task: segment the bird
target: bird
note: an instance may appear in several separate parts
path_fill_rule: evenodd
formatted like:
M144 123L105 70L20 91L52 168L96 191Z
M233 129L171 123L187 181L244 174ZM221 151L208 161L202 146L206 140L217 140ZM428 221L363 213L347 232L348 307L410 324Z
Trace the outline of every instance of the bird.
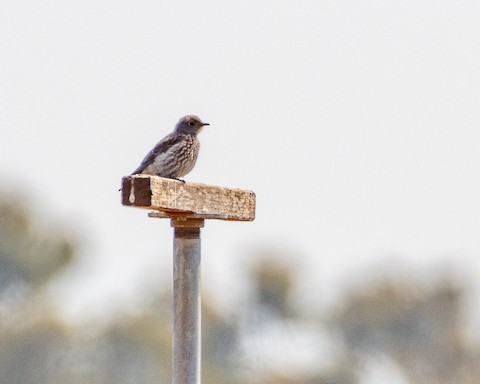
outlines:
M204 126L210 125L204 122L197 115L187 115L180 118L173 131L158 142L155 146L145 157L139 166L132 173L132 175L141 174L158 176L168 178L176 179L185 182L179 178L188 174L194 167L199 153L200 143L197 136Z

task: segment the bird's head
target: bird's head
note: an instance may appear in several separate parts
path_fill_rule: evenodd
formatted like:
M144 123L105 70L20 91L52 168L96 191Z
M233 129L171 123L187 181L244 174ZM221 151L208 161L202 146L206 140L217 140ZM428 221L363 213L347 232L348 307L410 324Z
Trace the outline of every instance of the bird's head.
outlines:
M175 132L177 133L194 134L198 134L204 125L209 125L209 124L201 121L200 117L193 115L188 115L181 118L177 124L175 128Z

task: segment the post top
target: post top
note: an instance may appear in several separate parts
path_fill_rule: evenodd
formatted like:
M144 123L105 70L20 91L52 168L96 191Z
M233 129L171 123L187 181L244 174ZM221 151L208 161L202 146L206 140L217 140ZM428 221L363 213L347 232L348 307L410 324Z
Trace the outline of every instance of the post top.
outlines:
M149 217L170 218L201 219L216 219L236 221L253 221L255 217L256 196L254 192L250 191L196 183L185 183L177 180L146 175L131 175L122 178L122 205L150 209L154 211L150 213Z

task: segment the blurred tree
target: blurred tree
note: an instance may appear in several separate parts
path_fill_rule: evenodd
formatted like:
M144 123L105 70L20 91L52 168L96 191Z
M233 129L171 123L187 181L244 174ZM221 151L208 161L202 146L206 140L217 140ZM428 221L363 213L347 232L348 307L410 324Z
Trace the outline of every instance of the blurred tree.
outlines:
M449 384L475 384L480 382L480 354L478 346L471 343L464 335L463 290L451 281L444 281L434 286L414 281L395 282L389 281L375 282L346 296L340 309L330 314L324 313L317 319L308 318L296 309L294 296L297 274L281 255L273 251L262 253L250 270L251 295L244 299L245 305L238 305L230 318L217 310L208 297L203 296L202 327L203 380L211 384L351 384L368 383L364 366L376 366L379 355L402 371L401 383ZM27 208L16 199L0 195L0 341L0 381L10 384L66 384L150 384L171 382L171 291L151 293L155 300L152 305L134 314L118 314L107 324L75 328L61 322L48 306L48 297L43 294L49 282L73 260L75 248L71 238L57 232L42 230L30 216Z
M113 319L100 330L92 328L87 337L77 339L71 348L68 368L70 381L75 383L106 384L150 384L171 382L171 351L172 345L171 292L158 294L152 306L135 315L124 315ZM223 317L215 313L207 303L203 308L202 316L203 326L202 333L203 339L202 348L202 371L203 381L213 384L236 383L232 374L231 351L234 341L234 330Z
M238 379L235 374L237 366L236 360L235 349L238 343L238 332L235 319L225 317L217 311L206 296L202 300L202 370L203 382L217 384L229 383L233 384L238 383Z
M58 384L66 382L60 380L58 373L62 368L65 362L64 357L69 348L69 342L65 327L61 324L53 320L47 319L42 320L38 320L25 326L3 328L0 333L1 342L0 345L0 375L2 383L17 384L32 384L37 383Z
M162 322L158 312L148 311L136 316L125 316L112 323L93 339L87 339L84 343L75 345L81 347L79 356L84 355L84 359L76 359L73 361L87 361L86 367L81 378L86 379L85 372L89 372L88 382L102 384L142 384L170 382L171 349L170 322Z
M323 356L325 340L323 320L317 320L316 324L312 324L312 319L304 316L296 310L294 293L297 279L297 271L291 263L278 261L286 259L273 250L270 252L263 250L250 270L250 285L253 289L249 302L244 308L238 308L239 312L243 310L238 317L237 365L241 367L241 371L236 370L243 383L256 384L358 384L358 379L352 365L345 361L345 355L337 355L333 350L329 356Z
M2 383L57 383L55 371L61 367L63 355L68 348L68 337L66 327L45 308L43 290L50 279L73 260L74 247L70 239L56 233L46 233L35 226L26 208L18 199L0 194L0 341L0 377Z
M252 268L252 272L250 277L254 288L257 310L266 311L281 317L287 317L292 314L293 310L290 301L290 297L291 291L295 277L290 265L277 262L274 257L268 256L262 256L257 264Z
M71 239L60 234L43 231L35 225L26 208L20 201L14 198L5 196L0 194L0 297L5 299L4 294L14 294L14 290L31 289L38 289L40 285L46 282L55 274L72 261L74 249Z
M335 317L335 322L343 332L347 346L356 352L359 360L369 356L385 355L394 360L412 383L480 383L479 353L464 337L464 323L465 315L462 311L462 303L463 291L453 281L445 281L433 287L428 287L419 283L411 282L396 283L385 281L366 288L362 293L357 292L347 297L343 308Z

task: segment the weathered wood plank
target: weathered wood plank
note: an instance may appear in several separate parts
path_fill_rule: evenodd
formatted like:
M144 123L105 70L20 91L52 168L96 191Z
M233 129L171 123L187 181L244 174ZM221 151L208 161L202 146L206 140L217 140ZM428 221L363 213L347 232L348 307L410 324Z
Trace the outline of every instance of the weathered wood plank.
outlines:
M151 209L162 212L152 214L153 217L171 217L179 214L188 217L242 221L252 221L255 217L255 208L256 198L254 192L244 190L194 183L185 183L172 179L143 175L123 176L122 183L122 205Z

